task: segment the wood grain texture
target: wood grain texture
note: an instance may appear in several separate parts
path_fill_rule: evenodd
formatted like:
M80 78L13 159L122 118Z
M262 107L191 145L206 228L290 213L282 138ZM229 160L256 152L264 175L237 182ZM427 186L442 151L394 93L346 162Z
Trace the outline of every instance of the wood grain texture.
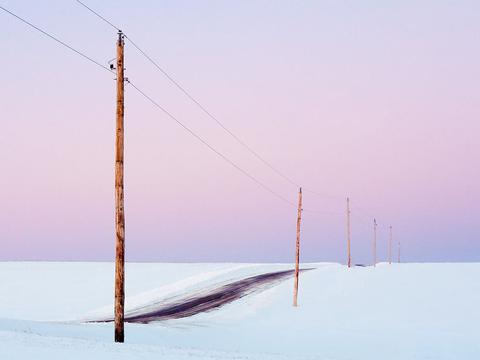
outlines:
M124 342L124 312L125 286L124 282L125 248L125 228L124 205L124 43L123 34L119 31L119 38L117 42L117 98L116 121L115 163L115 206L116 216L115 220L116 230L116 252L115 275L115 303L114 307L115 321L115 342Z

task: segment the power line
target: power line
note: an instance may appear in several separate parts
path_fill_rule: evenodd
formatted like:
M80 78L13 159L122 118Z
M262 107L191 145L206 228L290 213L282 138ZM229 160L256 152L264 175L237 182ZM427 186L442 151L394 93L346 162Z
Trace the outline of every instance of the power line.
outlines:
M300 187L300 185L284 174L277 169L270 163L261 156L251 147L236 135L228 128L216 117L209 111L194 97L181 85L170 75L155 61L130 38L126 34L126 39L147 59L173 84L186 96L195 104L209 117L213 120L225 131L233 138L243 147L278 175L291 184L296 187Z
M106 70L111 73L111 70L107 67L103 65L95 60L69 45L52 35L35 25L23 18L0 5L0 9L21 21L29 26L34 29L40 32L44 35L48 37L77 54L81 56L96 65Z
M292 206L296 206L295 204L276 192L228 158L212 146L205 140L190 129L145 93L129 81L130 85L151 102L206 146L227 162L260 186L280 199ZM76 49L44 30L25 19L0 5L0 9L7 13L61 45L67 48L87 60L110 73L113 73L109 68ZM212 115L184 89L172 78L152 59L131 40L125 35L132 45L146 57L170 80L189 97L211 117L215 120L223 127L221 123ZM79 0L75 0L80 4L89 10L112 27L118 29L115 25L90 8ZM227 132L246 147L262 161L263 159L224 126L224 128ZM300 187L297 183L280 173L273 167L268 162L264 161L266 165L283 177L293 185ZM337 212L323 211L304 209L304 211L321 214L332 214L330 215L340 214ZM310 190L305 191L322 196L326 196Z
M271 163L266 160L252 148L230 130L216 117L209 111L188 91L179 83L135 42L126 34L124 33L125 38L132 44L136 50L140 53L159 71L173 84L188 98L194 103L209 117L213 120L242 146L274 172L292 185L298 188L301 187L301 185L293 180L275 167ZM111 27L117 30L120 30L120 28L80 0L75 1ZM323 194L302 186L302 188L305 191L318 196L338 200L344 197ZM312 212L327 213L320 211L314 211Z
M255 157L279 176L292 185L298 188L300 185L275 167L263 157L228 128L190 93L150 56L126 34L124 34L125 38L151 63L176 87L211 119L215 121L219 126L233 138L243 147ZM75 0L80 4L103 21L115 29L119 30L119 28L97 12L79 0Z
M295 204L273 190L268 186L259 180L251 174L239 166L215 148L189 128L149 96L130 81L126 80L129 84L143 96L168 116L179 124L183 128L221 158L264 189L291 206L297 207ZM112 74L112 72L109 68L54 36L18 15L0 5L0 9L51 39L87 60ZM145 53L129 38L130 43L142 53L155 65L176 85L190 97L189 93L184 90L178 83L165 72ZM118 29L115 25L90 8L80 1L75 0L89 10L112 27ZM325 214L336 215L341 214L338 212L304 209L304 211L313 214ZM266 165L283 177L292 184L299 187L300 186L287 177L282 174L277 172L268 162L264 161ZM215 120L217 119L205 109L192 97L191 99L209 115ZM304 189L308 192L321 196L327 196L308 189ZM223 128L241 143L243 142L226 128ZM244 143L243 143L252 153L257 154ZM263 160L260 156L256 156L261 160ZM223 127L221 123L217 122ZM332 196L328 197L337 198Z
M224 125L212 114L195 98L150 56L126 34L124 32L124 37L150 62L172 83L203 111L239 143L274 172L288 182L296 187L300 187L300 185L274 167ZM134 84L129 83L138 91L156 106L158 107L170 117L179 123L183 127L199 140L220 156L226 160L232 165L256 182L259 183L252 175L246 172L224 156L185 126L181 123L150 97L137 88ZM75 1L111 27L120 31L120 28L80 0ZM318 192L302 187L305 191L321 197L326 197L334 199L343 199L343 197L322 194ZM337 215L341 214L340 212L316 210L305 209L303 210L313 214L322 214ZM284 200L286 199L280 196L267 187L262 182L260 185ZM287 200L287 202L291 205L296 205Z
M81 1L80 0L76 0L76 2L80 4L99 18L112 27L117 30L121 30L111 22L94 10Z
M181 122L169 112L155 101L149 96L130 81L126 81L141 94L186 130L211 150L227 162L260 186L266 190L290 205L295 207L295 204L273 190L265 184L243 169L219 151ZM65 47L96 65L106 70L111 73L110 69L59 39L42 29L0 5L0 9L11 15L19 20Z
M291 206L296 207L296 204L287 199L273 190L268 186L264 183L259 180L247 171L242 168L210 144L199 135L197 134L157 102L138 87L130 80L126 78L126 82L131 85L134 89L170 118L173 120L185 130L198 140L216 154L229 164L235 168L240 172L249 178L262 188L288 204ZM316 214L320 214L339 215L339 212L316 210L307 209L303 209L303 211Z
M296 207L295 204L276 192L245 170L239 166L210 144L200 136L179 120L172 114L168 111L152 98L130 81L130 80L126 80L134 89L170 118L173 120L185 130L212 151L229 164L235 168L265 190L276 196L278 198L292 206Z

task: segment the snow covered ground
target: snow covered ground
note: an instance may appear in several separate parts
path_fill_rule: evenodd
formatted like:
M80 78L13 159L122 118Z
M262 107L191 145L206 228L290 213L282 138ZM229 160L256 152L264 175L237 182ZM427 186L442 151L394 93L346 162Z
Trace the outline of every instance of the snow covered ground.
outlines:
M109 323L85 324L82 320L111 315L113 295L113 264L106 263L0 262L0 359L214 359L325 359L336 360L359 359L478 359L480 352L480 280L480 264L381 264L376 267L360 267L349 269L333 263L303 264L317 269L300 274L299 308L292 308L293 279L289 278L262 292L250 295L216 310L186 318L150 324L126 324L126 344L113 344L113 325ZM280 264L163 264L129 263L126 270L126 306L128 311L155 301L186 294L191 294L206 288L266 272L291 269L292 265Z

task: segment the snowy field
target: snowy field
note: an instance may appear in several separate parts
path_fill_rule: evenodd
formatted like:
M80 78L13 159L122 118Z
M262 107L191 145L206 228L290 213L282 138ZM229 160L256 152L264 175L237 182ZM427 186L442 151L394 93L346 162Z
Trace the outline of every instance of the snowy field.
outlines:
M348 269L338 264L302 264L316 269L302 273L300 277L299 308L292 308L293 278L289 277L266 290L249 295L216 310L181 319L175 319L149 324L126 324L126 344L113 344L113 325L109 323L84 323L84 320L111 316L113 296L113 263L98 263L0 262L0 359L221 359L320 359L331 360L364 359L480 359L480 264L380 264L375 268L369 267ZM126 270L126 307L128 311L165 299L197 293L203 289L267 272L291 269L292 265L278 264L162 264L128 263Z

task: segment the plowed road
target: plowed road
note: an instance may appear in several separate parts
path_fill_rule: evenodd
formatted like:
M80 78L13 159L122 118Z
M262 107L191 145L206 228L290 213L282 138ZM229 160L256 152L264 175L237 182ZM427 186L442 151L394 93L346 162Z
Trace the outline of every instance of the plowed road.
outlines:
M132 323L148 323L170 319L174 319L188 317L199 313L213 310L239 299L247 295L264 290L294 275L294 270L288 270L274 272L253 276L216 287L212 289L200 291L194 294L185 296L177 299L169 303L147 306L125 315L125 321ZM114 319L107 319L105 320L97 320L92 322L110 322ZM302 269L301 271L312 270L310 269Z

